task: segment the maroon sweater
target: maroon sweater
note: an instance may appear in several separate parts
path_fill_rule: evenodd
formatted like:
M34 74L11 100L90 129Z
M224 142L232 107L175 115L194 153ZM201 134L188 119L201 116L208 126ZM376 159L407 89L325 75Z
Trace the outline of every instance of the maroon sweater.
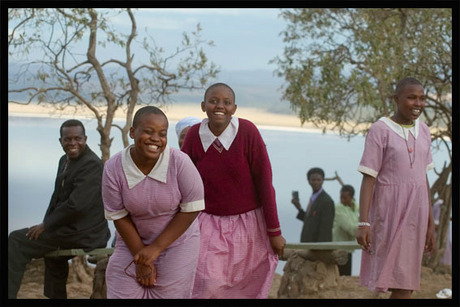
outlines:
M205 153L199 135L200 124L192 126L188 132L181 150L188 154L200 173L204 184L205 196L205 212L214 215L235 215L247 212L262 206L269 236L276 236L281 234L276 205L275 192L272 182L272 170L265 144L256 126L248 120L239 119L239 127L236 137L228 151L224 149L220 154L212 145Z

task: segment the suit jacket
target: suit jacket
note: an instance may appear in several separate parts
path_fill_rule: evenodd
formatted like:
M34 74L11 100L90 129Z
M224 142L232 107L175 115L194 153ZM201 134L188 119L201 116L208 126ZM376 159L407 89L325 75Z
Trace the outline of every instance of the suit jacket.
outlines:
M106 247L110 234L107 221L104 215L104 210L101 193L101 185L103 166L101 159L86 145L84 152L76 159L70 161L66 169L64 170L67 159L67 155L62 156L59 162L57 175L55 183L55 188L43 221L46 231L52 240L62 248L82 248L86 250L102 247Z
M335 210L334 202L328 194L323 190L312 204L311 208L308 214L308 216L304 210L299 211L297 218L303 221L304 224L301 235L301 242L328 242L332 241L332 232Z

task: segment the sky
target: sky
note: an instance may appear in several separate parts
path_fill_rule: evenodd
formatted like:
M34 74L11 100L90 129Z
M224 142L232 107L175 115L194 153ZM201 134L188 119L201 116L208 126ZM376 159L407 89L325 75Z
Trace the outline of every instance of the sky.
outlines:
M179 46L184 32L190 33L195 30L198 23L202 29L201 36L203 40L214 42L214 47L205 46L204 50L209 60L220 66L222 70L236 70L275 69L274 63L269 66L268 62L283 52L283 43L280 34L285 28L286 23L279 15L281 11L277 9L260 8L256 9L218 9L204 8L200 9L188 8L184 9L148 8L132 9L136 19L138 35L136 39L140 41L148 35L154 39L157 45L170 51ZM114 26L115 32L128 34L131 27L131 22L126 12L118 13L119 9L105 9L110 17L109 24ZM84 56L88 43L87 39L82 39L79 50ZM124 55L124 49L110 47L108 56L115 52ZM141 46L133 44L133 52L139 56ZM98 39L102 40L102 34L100 30ZM107 52L98 47L98 52ZM10 57L10 61L15 61L15 57ZM11 33L11 23L9 31Z
M265 8L253 9L188 9L139 9L135 11L136 19L140 35L147 26L149 32L154 34L155 39L160 46L173 47L178 45L184 31L190 32L195 30L199 22L202 28L202 38L206 40L212 40L215 46L206 48L205 52L209 59L225 70L256 70L261 69L276 70L276 65L267 63L272 59L283 52L283 43L280 34L285 28L286 23L279 15L281 11L277 9L269 9ZM130 24L125 15L120 15L112 20L125 29Z
M197 24L201 27L201 38L206 41L213 41L213 46L202 45L207 58L219 68L220 72L214 82L224 82L232 86L239 96L238 104L259 107L275 112L290 113L289 103L282 101L280 88L283 82L281 78L275 76L277 65L269 62L278 56L282 55L284 48L281 33L287 27L284 19L280 17L281 10L265 8L249 9L221 9L201 8L171 9L161 8L151 9L141 8L133 10L136 20L138 34L136 40L140 41L145 37L154 39L156 45L167 50L164 55L168 55L180 45L184 32L190 33L196 30ZM120 13L114 9L107 9L110 23L118 33L128 34L131 27L131 22L126 12ZM110 58L117 58L123 60L125 56L124 49L111 47L104 50L98 47L97 56L101 62ZM133 44L134 63L138 65L148 62L148 54L143 51L140 44ZM201 99L202 91L186 92L172 95L172 100L187 102L196 100L197 94ZM78 49L78 53L84 56L87 48L88 40L83 38ZM10 63L15 62L15 57L9 57ZM99 40L102 40L102 32L98 32Z

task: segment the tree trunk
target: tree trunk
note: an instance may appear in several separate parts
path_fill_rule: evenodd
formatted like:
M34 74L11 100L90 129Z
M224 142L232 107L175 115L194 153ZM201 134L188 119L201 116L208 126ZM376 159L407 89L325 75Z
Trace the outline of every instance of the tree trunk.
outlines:
M444 166L436 181L433 184L431 188L431 193L432 197L431 201L432 205L436 199L442 199L444 204L442 207L440 215L436 239L436 247L431 257L425 256L423 262L424 265L434 269L438 267L443 254L444 253L450 224L450 214L452 206L452 187L451 178L452 162L446 167ZM434 198L436 194L438 198Z

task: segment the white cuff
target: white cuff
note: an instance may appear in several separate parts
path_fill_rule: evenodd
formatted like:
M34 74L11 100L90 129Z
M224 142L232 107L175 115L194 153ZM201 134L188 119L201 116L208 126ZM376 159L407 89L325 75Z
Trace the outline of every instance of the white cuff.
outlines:
M204 199L200 199L202 200L192 201L194 202L182 203L180 204L181 212L192 212L201 211L205 209Z
M127 210L123 209L122 210L113 212L105 210L104 211L105 218L108 220L117 220L122 218L128 215L129 213Z
M426 170L427 172L431 170L435 167L434 162L431 162L431 163L427 165Z
M370 168L366 167L362 165L359 165L358 170L360 172L364 174L370 175L371 176L375 178L377 177L378 173L378 172Z

